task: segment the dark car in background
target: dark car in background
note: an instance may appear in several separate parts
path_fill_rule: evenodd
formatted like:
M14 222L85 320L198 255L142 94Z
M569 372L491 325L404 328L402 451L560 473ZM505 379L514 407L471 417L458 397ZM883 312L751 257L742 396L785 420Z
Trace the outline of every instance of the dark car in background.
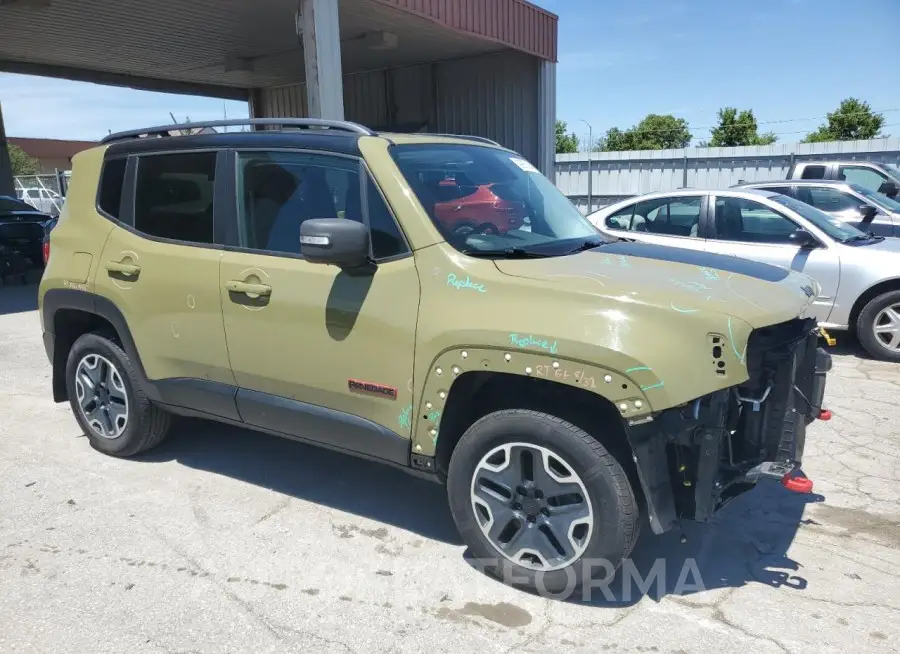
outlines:
M850 224L865 232L887 237L900 237L900 201L857 184L833 180L777 180L765 182L750 182L736 185L741 188L759 189L789 196L816 208L837 219Z
M4 262L0 266L0 274L16 274L26 272L28 268L43 268L45 260L45 244L47 235L56 223L57 218L41 211L16 198L8 196L0 196L0 258ZM20 270L24 266L26 270Z

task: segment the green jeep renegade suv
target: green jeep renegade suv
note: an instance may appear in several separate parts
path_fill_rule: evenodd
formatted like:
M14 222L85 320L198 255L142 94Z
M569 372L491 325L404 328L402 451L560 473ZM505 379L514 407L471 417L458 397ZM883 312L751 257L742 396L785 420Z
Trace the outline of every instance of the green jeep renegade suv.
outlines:
M523 584L559 589L586 581L599 560L617 567L633 548L643 519L659 534L682 518L703 521L762 477L777 477L796 490L809 490L799 467L807 426L820 415L829 356L817 346L815 320L806 316L819 286L803 274L742 259L604 238L527 159L484 138L378 133L348 122L258 119L251 131L177 136L158 128L114 135L75 157L68 200L51 237L50 257L40 288L41 320L56 402L68 401L93 448L114 456L133 456L160 443L175 416L202 417L311 442L397 466L445 483L455 523L472 552L492 574L514 573Z

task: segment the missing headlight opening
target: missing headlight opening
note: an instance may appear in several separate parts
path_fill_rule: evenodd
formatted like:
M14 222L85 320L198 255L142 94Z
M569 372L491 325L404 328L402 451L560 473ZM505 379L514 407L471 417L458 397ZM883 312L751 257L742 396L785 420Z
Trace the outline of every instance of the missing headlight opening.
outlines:
M729 501L751 488L762 477L778 479L790 490L809 492L813 483L798 475L803 452L807 425L821 417L825 374L831 367L830 355L817 346L818 333L814 319L797 319L752 331L747 345L746 360L749 379L742 383L710 394L660 413L651 423L629 426L641 473L652 492L653 516L651 523L655 530L666 531L679 517L704 522ZM710 345L716 372L720 370L717 360L722 339L710 334ZM673 498L664 497L670 487Z

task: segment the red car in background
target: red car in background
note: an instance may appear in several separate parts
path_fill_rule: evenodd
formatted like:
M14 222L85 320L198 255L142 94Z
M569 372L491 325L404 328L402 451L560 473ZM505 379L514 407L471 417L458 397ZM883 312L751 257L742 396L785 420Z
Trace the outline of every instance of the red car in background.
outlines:
M435 186L432 180L432 191L435 197L434 212L435 218L444 226L447 231L459 234L476 233L489 233L502 234L515 229L519 229L528 224L525 203L502 196L509 195L504 183L475 184L463 174L450 171L442 174Z

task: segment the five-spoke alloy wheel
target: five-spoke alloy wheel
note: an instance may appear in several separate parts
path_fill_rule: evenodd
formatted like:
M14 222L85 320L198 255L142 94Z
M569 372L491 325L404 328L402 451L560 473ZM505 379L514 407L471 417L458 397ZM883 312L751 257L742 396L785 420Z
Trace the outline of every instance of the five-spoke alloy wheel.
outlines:
M65 374L67 394L75 417L93 447L105 453L121 457L132 456L155 446L165 437L170 427L171 415L149 401L143 389L138 371L116 337L111 334L88 333L81 336L73 343L68 355Z
M496 447L486 454L479 463L472 478L472 506L482 531L498 552L511 561L528 568L547 571L563 568L579 557L587 546L593 526L591 502L582 480L562 458L545 447L528 443L508 443Z
M114 439L122 435L128 423L128 397L121 374L109 360L101 355L92 353L85 355L77 365L75 376L76 396L80 410L86 422L96 434L103 438Z
M447 482L451 511L475 566L506 582L556 594L573 590L601 573L606 575L618 568L634 546L639 530L639 513L634 491L622 465L599 440L580 427L547 413L522 409L508 409L492 412L473 423L462 436L451 456ZM598 424L598 429L607 429L612 437L624 437L619 426Z

